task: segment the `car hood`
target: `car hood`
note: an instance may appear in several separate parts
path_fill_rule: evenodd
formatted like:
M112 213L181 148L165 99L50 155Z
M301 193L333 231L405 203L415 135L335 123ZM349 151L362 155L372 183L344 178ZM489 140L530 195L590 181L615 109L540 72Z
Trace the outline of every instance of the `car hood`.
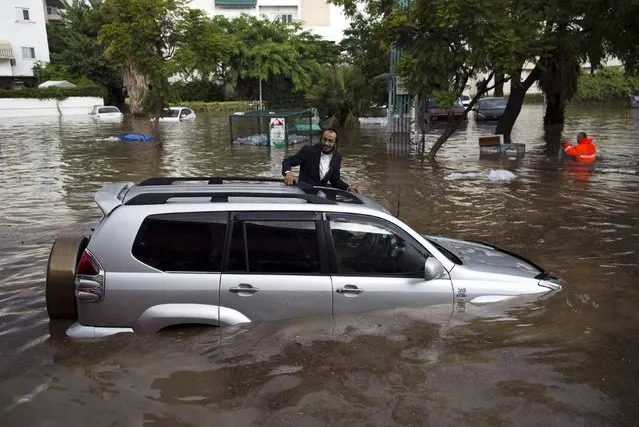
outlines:
M442 248L458 258L465 267L474 270L495 273L507 274L530 278L540 278L544 273L542 269L530 261L522 257L489 244L478 242L466 241L442 237L430 236L423 236L440 249Z

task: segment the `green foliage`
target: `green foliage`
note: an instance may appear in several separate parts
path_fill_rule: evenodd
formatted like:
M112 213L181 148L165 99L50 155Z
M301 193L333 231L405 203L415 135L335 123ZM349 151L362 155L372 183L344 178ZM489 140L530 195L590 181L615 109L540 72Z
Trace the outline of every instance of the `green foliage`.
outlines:
M581 75L580 80L578 94L574 101L579 102L608 102L623 101L627 102L629 95L639 88L639 76L630 76L626 75L620 70L612 68L606 68L600 70L594 74L585 74Z
M75 0L65 4L65 20L61 23L52 24L47 26L47 32L51 61L48 65L44 66L36 64L34 71L39 83L48 80L68 80L77 84L78 79L85 78L107 89L108 93L107 97L109 102L117 103L123 101L122 90L122 77L120 72L104 57L103 50L97 42L96 37L102 22L100 9L104 0Z
M180 71L180 67L175 57L176 52L184 42L184 33L189 15L184 0L106 0L100 9L101 16L105 23L99 28L98 41L104 48L105 57L124 72L125 80L134 114L139 114L141 110L159 117L159 113L167 102L176 98L168 79Z
M202 101L206 102L217 101L224 101L224 95L222 86L215 82L201 79L185 82L178 82L174 83L174 87L177 98L182 101Z
M62 100L71 97L106 97L106 91L104 88L93 85L73 88L45 88L41 89L33 88L27 88L16 90L0 90L0 98L20 98L43 99L55 99Z
M358 126L358 119L361 115L366 105L370 95L370 89L358 68L350 65L344 65L326 68L320 80L309 92L307 98L317 107L323 127L346 128L353 128Z
M387 103L387 79L375 79L380 75L389 71L389 65L390 45L384 40L383 29L380 19L370 20L361 13L356 13L352 18L350 27L346 29L340 47L344 53L344 59L347 63L357 66L361 71L371 89L372 102L382 104Z
M308 31L302 31L300 22L286 23L277 20L273 21L263 17L259 18L243 14L238 18L230 20L218 15L214 19L235 42L234 48L227 62L220 64L220 77L235 84L240 79L260 79L265 82L274 77L283 76L291 81L293 90L302 92L307 90L321 74L325 66L338 61L338 51L335 45Z
M217 102L202 102L188 101L181 104L185 106L193 109L196 113L201 112L220 112L243 111L249 111L249 105L248 101L239 101Z

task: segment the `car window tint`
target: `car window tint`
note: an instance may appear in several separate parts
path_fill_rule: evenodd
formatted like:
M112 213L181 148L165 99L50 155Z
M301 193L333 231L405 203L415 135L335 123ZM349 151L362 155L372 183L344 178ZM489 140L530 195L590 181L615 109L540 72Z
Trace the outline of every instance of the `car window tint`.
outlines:
M396 233L391 228L375 222L364 220L330 219L330 227L333 240L337 267L337 274L344 275L358 275L371 276L382 275L418 277L423 277L426 255Z
M227 271L238 272L283 274L314 274L320 271L319 251L316 225L314 221L236 221L233 226Z
M226 232L227 214L222 212L197 212L195 213L178 213L151 215L144 220L133 244L132 253L135 258L148 265L163 271L220 272Z

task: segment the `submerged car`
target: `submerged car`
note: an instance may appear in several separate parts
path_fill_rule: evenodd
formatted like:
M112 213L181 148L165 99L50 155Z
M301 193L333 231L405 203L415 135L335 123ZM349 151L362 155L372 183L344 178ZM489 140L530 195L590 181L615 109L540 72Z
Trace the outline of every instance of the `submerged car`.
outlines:
M107 184L94 195L103 216L90 236L58 237L51 248L46 281L46 303L50 319L75 319L66 334L76 338L93 338L124 332L155 332L172 325L195 324L222 326L249 322L345 314L385 308L441 306L453 313L458 305L481 306L522 296L545 296L561 290L561 282L532 262L489 244L421 235L370 198L335 189L318 187L286 187L279 179L199 177L193 178L152 178L138 184L127 182Z
M428 98L426 102L426 109L425 113L426 121L429 122L439 120L446 120L448 117L448 108L441 106L435 98ZM453 115L455 119L459 119L463 118L465 108L459 99L454 102L452 109Z
M164 109L164 110L162 115L159 120L161 122L177 122L193 120L196 118L196 114L192 109L185 107L172 107Z
M119 109L115 106L111 106L95 105L92 110L89 114L92 118L96 119L105 120L105 119L112 120L123 120L123 115Z
M487 97L479 100L477 104L473 109L476 113L475 116L476 120L484 121L491 120L499 120L503 116L507 103L507 102L504 98L496 97Z
M633 94L630 95L630 107L633 108L639 108L639 89L636 89Z
M470 103L471 99L470 95L466 94L462 94L459 99L459 102L463 107L467 107Z

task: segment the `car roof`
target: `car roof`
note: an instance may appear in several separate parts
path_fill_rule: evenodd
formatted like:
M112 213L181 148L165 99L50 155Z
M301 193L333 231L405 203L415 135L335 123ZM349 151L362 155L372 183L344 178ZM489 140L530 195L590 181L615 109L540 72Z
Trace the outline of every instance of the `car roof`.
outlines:
M264 210L277 207L276 210L299 209L305 205L309 208L313 205L359 207L371 210L389 213L387 209L375 201L367 197L330 187L315 187L306 185L290 186L283 185L282 179L263 177L158 177L149 179L137 184L126 182L107 184L96 193L95 201L106 216L119 205L128 206L178 204L217 204L216 210L223 204L225 209L234 209L242 204L252 204L252 210ZM231 204L234 208L226 208Z

